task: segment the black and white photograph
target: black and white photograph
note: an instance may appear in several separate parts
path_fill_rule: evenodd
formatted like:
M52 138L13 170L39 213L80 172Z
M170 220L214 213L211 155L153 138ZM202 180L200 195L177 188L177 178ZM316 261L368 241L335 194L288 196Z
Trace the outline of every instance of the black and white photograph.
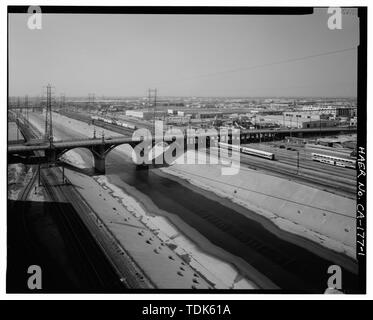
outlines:
M7 5L7 90L6 227L6 272L3 276L8 294L109 294L200 294L328 294L353 295L366 293L367 67L367 7L221 7L107 6L52 5Z

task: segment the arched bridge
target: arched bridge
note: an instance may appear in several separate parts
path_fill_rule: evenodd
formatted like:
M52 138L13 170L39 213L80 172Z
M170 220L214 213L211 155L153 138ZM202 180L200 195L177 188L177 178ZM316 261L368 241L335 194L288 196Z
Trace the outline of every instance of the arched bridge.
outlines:
M151 148L156 144L162 142L169 144L174 142L178 144L177 138L173 137L169 141L165 141L161 138L157 139L153 138L149 139L134 139L130 137L119 137L117 138L95 139L82 139L78 140L47 142L39 140L27 142L29 143L8 145L8 164L17 163L31 164L52 163L56 162L62 155L70 150L78 148L84 148L90 150L94 158L94 166L96 173L105 174L105 160L108 153L117 146L126 144L134 148L139 144L146 141ZM184 151L197 147L202 148L210 147L210 141L215 140L217 144L220 139L220 134L212 137L207 134L193 137L183 137L183 146L178 145L179 148L183 147ZM228 135L228 141L231 142L233 135Z
M129 145L133 148L144 140L142 138L135 139L131 137L112 137L114 138L79 139L67 141L59 141L47 142L39 140L35 141L30 141L23 144L14 144L8 145L8 163L19 163L30 164L51 163L55 162L65 153L70 150L77 148L84 148L90 150L94 158L94 166L97 173L105 174L105 159L108 153L117 146L125 144ZM232 137L236 139L240 139L240 143L272 140L274 137L283 138L290 135L297 136L309 136L321 134L329 134L349 133L356 132L356 128L342 127L335 127L331 128L309 129L289 129L271 130L267 129L255 130L242 130L237 136L233 136L231 131L224 140L232 143ZM222 139L219 132L216 136L211 136L208 132L204 134L199 133L198 136L188 137L184 136L184 150L190 150L192 145L199 148L210 147L213 140L215 144ZM163 141L163 137L159 139L151 138L151 146L154 146L158 141ZM176 139L164 142L169 144Z

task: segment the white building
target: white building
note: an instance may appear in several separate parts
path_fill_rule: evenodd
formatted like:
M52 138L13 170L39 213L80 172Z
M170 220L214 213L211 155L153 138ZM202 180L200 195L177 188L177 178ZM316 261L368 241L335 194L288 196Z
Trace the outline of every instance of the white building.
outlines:
M153 119L154 113L152 112L146 111L132 110L128 110L125 112L126 116L129 116L141 119L148 120Z

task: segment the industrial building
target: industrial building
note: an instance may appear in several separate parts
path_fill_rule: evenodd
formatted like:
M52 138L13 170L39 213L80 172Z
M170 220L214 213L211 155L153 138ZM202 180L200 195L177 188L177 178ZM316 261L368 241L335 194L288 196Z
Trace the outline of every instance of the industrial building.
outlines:
M154 112L149 111L131 110L127 110L125 113L126 116L129 116L137 118L146 120L150 120L153 119L154 115Z
M339 123L339 121L337 120L325 120L322 119L318 120L314 120L302 122L302 128L321 128L337 126Z
M206 111L208 112L201 112L196 114L195 118L204 119L209 119L222 118L223 114L222 112L210 112Z
M252 119L252 122L264 126L270 124L279 125L279 126L295 128L305 128L326 127L330 127L335 126L340 122L334 119L329 119L321 115L315 114L311 114L308 112L290 112L286 111L281 115L258 115Z
M346 117L350 118L351 117L355 117L357 114L357 109L355 108L337 108L336 111L336 117Z

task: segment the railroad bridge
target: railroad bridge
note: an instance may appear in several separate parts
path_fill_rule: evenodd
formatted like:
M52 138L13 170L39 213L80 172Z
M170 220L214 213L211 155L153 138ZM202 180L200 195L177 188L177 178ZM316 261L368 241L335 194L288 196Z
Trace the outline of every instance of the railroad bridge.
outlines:
M107 154L117 146L126 144L134 148L139 144L144 142L144 139L136 139L129 137L114 137L112 138L106 138L82 139L58 141L31 140L25 143L16 143L8 145L8 164L17 163L31 164L52 163L57 162L64 153L77 148L83 148L87 149L92 153L94 160L94 166L96 173L105 174L105 161ZM202 134L201 133L193 137L185 136L183 145L184 151L196 148L208 148L212 145L217 146L218 141L222 141L232 143L232 139L239 139L241 144L245 143L263 141L269 141L278 138L283 138L290 135L299 137L326 134L330 135L344 133L351 133L356 132L356 128L351 127L335 127L331 128L311 129L292 129L270 130L266 129L256 130L241 130L239 136L233 135L231 130L223 139L218 132L215 136L208 133ZM148 142L151 148L160 141L169 144L177 142L175 137L168 141L161 139L151 138L151 144L149 140ZM238 141L234 141L233 144L238 144Z
M101 139L85 139L65 141L46 142L42 140L35 140L20 144L20 143L8 145L8 164L17 163L31 164L54 163L58 161L62 155L71 150L79 148L83 148L88 150L92 153L94 160L94 166L96 173L105 174L105 160L108 153L116 147L120 145L130 145L133 149L141 143L147 143L143 146L153 147L158 143L164 143L169 145L173 143L177 146L173 151L175 155L177 148L183 148L183 151L199 148L209 148L212 140L217 147L217 143L220 139L220 135L211 137L207 135L197 136L193 138L184 137L182 146L179 140L174 137L168 141L153 138L149 139L134 139L130 137L124 137ZM149 164L139 164L140 167L147 168ZM145 152L143 148L139 155L143 157ZM231 134L228 139L228 142L232 142ZM155 163L156 159L151 159L152 163Z

